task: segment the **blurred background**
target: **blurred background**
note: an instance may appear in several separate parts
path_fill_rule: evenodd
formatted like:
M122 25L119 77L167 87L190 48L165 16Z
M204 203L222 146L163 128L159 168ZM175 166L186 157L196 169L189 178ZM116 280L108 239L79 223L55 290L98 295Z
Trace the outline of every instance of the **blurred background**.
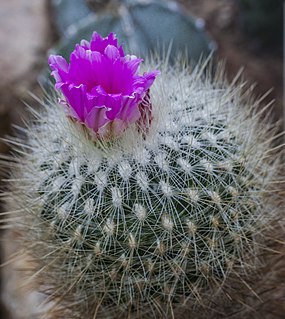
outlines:
M214 60L225 62L226 76L230 82L243 67L242 76L248 87L252 86L253 93L258 99L268 92L262 104L274 102L271 107L272 113L272 121L281 123L283 118L283 0L180 0L174 1L158 0L35 0L0 0L0 138L13 134L12 125L21 125L27 114L25 103L36 107L36 101L30 96L31 92L40 97L43 93L39 83L44 87L48 76L47 65L47 56L51 51L67 57L75 43L84 38L88 39L94 30L105 36L112 30L131 52L135 52L146 57L149 51L158 50L162 53L171 45L170 62L178 55L188 54L190 62L195 65L201 55L207 57L212 51ZM10 267L2 269L0 319L20 319L31 318L25 309L33 305L33 296L27 297L20 287L19 279L12 273ZM7 254L16 250L11 236L11 242L4 241L1 250L1 262L5 260ZM0 154L7 154L10 148L0 140ZM0 172L1 178L7 173L3 167ZM0 185L5 190L5 182Z

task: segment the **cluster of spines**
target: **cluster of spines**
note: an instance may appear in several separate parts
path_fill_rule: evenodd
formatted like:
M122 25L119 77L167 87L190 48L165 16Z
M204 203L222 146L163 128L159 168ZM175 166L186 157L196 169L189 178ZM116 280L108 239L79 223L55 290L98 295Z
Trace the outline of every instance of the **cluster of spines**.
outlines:
M48 278L43 285L54 287L53 295L58 297L66 292L79 303L90 299L91 307L116 305L121 312L130 309L143 309L146 304L153 309L161 303L159 311L163 313L163 303L170 307L174 304L192 297L199 299L199 289L203 289L214 282L222 284L234 266L245 271L250 263L245 255L255 256L255 239L265 223L262 216L263 205L262 199L267 180L259 170L259 166L263 159L254 159L254 141L242 139L247 133L234 124L229 111L222 107L209 109L207 102L221 98L230 103L230 98L221 94L222 90L210 90L201 96L199 104L194 94L193 101L183 100L183 96L169 96L170 107L165 109L165 118L157 126L155 133L150 131L150 138L135 140L125 137L113 144L96 145L89 141L80 141L81 136L71 124L61 118L61 113L57 108L48 112L50 128L42 123L31 132L34 136L37 129L42 133L34 142L32 153L27 156L27 167L24 174L31 181L17 186L25 195L20 195L19 206L23 207L28 202L31 206L28 212L34 220L32 229L27 234L28 241L36 242L40 249L30 253L38 259L39 266ZM56 126L55 136L50 142L50 134ZM23 187L27 187L27 183L33 186L23 192ZM126 149L128 142L134 145ZM242 123L242 129L248 126ZM246 121L246 116L239 118ZM30 156L33 160L28 164Z
M222 282L227 272L227 268L231 258L242 263L242 253L239 241L244 241L243 245L251 241L252 216L257 206L247 184L248 179L253 178L242 163L235 158L238 146L234 136L227 141L219 136L224 136L225 125L218 122L215 126L205 127L205 123L173 131L160 133L159 149L142 148L143 158L138 161L132 153L123 155L118 163L102 155L96 171L83 159L69 157L60 161L49 159L42 163L41 169L46 177L37 191L43 207L38 213L41 221L49 224L51 243L57 240L62 247L67 244L77 252L75 257L70 256L65 267L74 269L76 263L90 266L90 270L86 270L85 289L90 290L94 283L89 281L94 272L106 271L104 287L113 286L112 292L106 292L110 299L123 298L125 303L129 300L135 303L137 298L148 300L160 297L167 298L180 296L187 297L187 292L192 293L193 287L205 284L210 276ZM120 282L123 286L120 298L117 291L113 292L114 288L118 289ZM250 208L250 199L254 207ZM97 263L97 269L91 263Z

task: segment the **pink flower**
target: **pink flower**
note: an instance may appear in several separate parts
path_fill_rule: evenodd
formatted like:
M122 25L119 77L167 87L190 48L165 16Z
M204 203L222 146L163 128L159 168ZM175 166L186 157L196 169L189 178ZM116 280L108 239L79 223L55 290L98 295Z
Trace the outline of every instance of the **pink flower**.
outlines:
M81 43L76 45L75 50L71 53L69 65L63 57L56 55L49 56L49 64L52 70L52 74L56 81L55 87L62 92L65 97L65 107L68 115L86 126L93 137L101 139L106 138L113 138L119 135L129 126L135 123L148 125L144 119L147 118L150 122L151 107L150 100L148 95L149 89L159 72L160 71L153 71L139 76L138 71L142 59L133 56L125 55L122 46L118 46L118 42L114 34L110 33L108 37L102 38L98 33L94 32L90 42L82 39Z

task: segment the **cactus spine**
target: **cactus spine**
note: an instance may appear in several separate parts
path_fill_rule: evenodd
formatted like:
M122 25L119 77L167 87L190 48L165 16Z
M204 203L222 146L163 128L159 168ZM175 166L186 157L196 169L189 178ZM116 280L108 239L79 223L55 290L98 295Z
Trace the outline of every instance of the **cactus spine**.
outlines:
M48 100L44 111L36 116L35 124L27 129L28 141L20 150L26 154L16 163L15 182L11 181L11 203L19 213L12 226L17 227L22 235L21 239L33 261L33 270L39 290L46 292L53 302L52 313L60 312L60 318L112 318L175 317L176 308L185 303L190 305L190 312L194 311L193 305L207 305L208 300L215 301L213 295L227 287L235 291L235 277L246 284L247 275L258 267L257 257L264 242L265 230L277 214L267 192L277 173L277 160L268 158L272 134L269 127L260 125L256 104L251 99L243 100L240 88L225 85L219 76L213 82L198 69L189 74L189 70L161 65L162 74L151 90L154 118L148 134L144 136L134 127L128 129L118 140L93 143L84 132L68 119L52 97Z

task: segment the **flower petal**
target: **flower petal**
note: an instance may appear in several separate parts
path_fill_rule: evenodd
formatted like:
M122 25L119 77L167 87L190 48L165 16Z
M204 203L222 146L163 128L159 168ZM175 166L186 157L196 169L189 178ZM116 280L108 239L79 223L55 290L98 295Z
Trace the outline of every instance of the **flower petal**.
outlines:
M114 60L120 58L120 54L119 49L112 45L107 45L107 46L104 51L105 56L112 60Z
M138 73L139 68L140 64L143 60L144 59L140 59L135 57L130 60L127 59L125 63L126 67L131 70L132 74L134 75Z
M56 55L50 55L48 61L49 64L51 69L52 69L52 73L51 73L54 77L57 83L58 82L64 82L68 80L68 72L69 66L67 62L62 56Z
M149 126L151 117L151 104L149 98L149 89L159 72L155 71L139 75L139 67L142 60L133 55L129 55L125 56L122 46L118 47L118 41L112 32L105 38L101 37L98 33L94 32L90 42L83 40L75 48L70 57L70 64L67 63L65 59L59 56L50 56L49 63L52 70L52 74L56 81L56 88L61 90L65 97L66 101L64 105L69 115L80 123L84 124L90 131L91 135L99 138L112 137L122 133L127 127L137 122L138 127Z
M103 54L105 49L108 45L112 45L118 49L120 53L120 56L122 57L124 56L124 52L123 51L122 46L121 46L118 48L118 41L114 33L110 33L107 38L103 38L96 32L94 32L91 39L90 45L90 49L93 51L97 51Z
M145 90L149 89L150 87L153 83L155 79L159 74L160 76L160 71L156 70L153 71L148 73L144 73L143 76L146 81L145 86Z
M60 87L62 91L65 96L69 106L67 110L70 116L74 117L84 123L84 119L88 110L92 109L92 100L88 99L88 97L86 93L86 86L82 84L78 86L76 86L73 84L64 84Z
M115 119L111 121L108 121L105 125L101 126L99 130L98 131L98 136L102 139L109 139L117 137L121 135L127 127L127 124L123 121L119 119Z
M89 50L86 50L79 46L71 54L70 60L69 81L74 83L77 85L82 84L86 85L88 92L94 86L99 84L100 79L99 78L101 69L102 61L102 55L98 52L93 52Z
M131 96L133 97L123 97L123 101L121 111L118 117L119 118L125 122L129 124L131 124L135 122L139 119L140 115L140 114L138 106L138 98L135 96Z
M110 121L106 118L106 107L102 106L100 107L94 107L86 116L84 122L88 128L92 129L94 132L98 132L100 128Z
M83 39L82 41L81 39L80 46L82 47L86 50L90 49L90 44L87 40Z

